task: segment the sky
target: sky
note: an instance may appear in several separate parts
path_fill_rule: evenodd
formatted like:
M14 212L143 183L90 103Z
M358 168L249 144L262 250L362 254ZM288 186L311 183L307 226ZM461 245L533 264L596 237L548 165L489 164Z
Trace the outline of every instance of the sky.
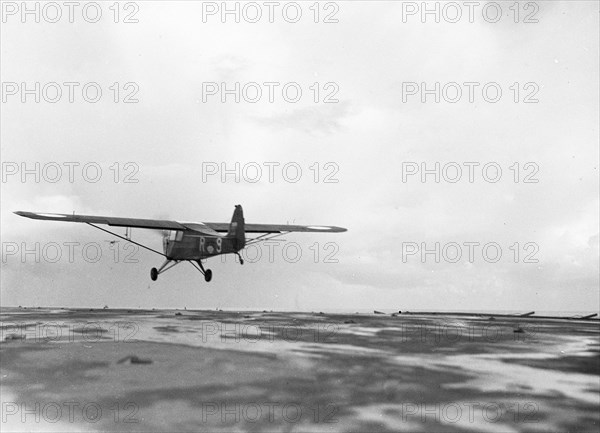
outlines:
M83 2L72 11L61 3L26 3L32 12L23 14L21 2L2 2L0 138L2 169L1 198L1 305L154 308L205 308L314 311L418 310L597 311L599 303L599 180L598 176L599 60L598 3L583 1L481 3L472 10L462 3L427 3L432 12L423 15L422 2L360 1L278 3L272 10L263 2L227 2L230 13L222 15L222 2L140 1L116 4ZM285 235L280 242L246 250L244 267L231 256L208 260L214 278L209 284L186 262L150 281L149 270L162 264L162 257L113 238L86 225L30 220L12 214L19 210L197 221L229 222L235 204L243 204L246 222L338 225L349 229L343 234L300 233ZM133 239L160 250L162 233L133 229Z

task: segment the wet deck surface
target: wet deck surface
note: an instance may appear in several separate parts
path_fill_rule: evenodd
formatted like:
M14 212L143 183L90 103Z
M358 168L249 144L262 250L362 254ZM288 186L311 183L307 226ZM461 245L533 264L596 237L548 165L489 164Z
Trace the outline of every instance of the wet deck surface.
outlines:
M0 378L2 405L2 431L320 431L333 432L368 431L480 431L485 432L538 431L597 431L600 427L600 326L598 322L542 319L401 315L332 315L328 314L177 311L30 309L5 309L1 311Z

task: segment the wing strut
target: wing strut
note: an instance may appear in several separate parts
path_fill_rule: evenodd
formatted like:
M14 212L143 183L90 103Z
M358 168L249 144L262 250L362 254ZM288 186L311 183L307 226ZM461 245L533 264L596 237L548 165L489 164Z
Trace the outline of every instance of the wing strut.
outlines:
M127 238L110 231L102 228L91 223L85 223L93 227L117 237L132 243L146 249L160 255L166 257L166 255L165 254L139 243Z

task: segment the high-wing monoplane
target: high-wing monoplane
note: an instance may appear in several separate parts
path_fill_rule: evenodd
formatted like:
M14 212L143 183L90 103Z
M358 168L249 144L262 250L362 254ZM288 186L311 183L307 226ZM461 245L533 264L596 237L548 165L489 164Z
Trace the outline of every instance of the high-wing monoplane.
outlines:
M345 228L330 226L276 225L268 224L245 224L242 206L236 204L231 223L191 223L166 220L143 219L69 214L39 213L20 211L14 212L18 215L33 219L84 223L122 239L126 240L165 257L165 262L158 268L152 268L150 274L152 281L157 280L158 275L170 269L183 261L187 261L203 274L208 283L212 278L212 270L204 268L202 261L208 258L224 254L234 254L238 256L242 265L243 260L239 252L248 245L277 237L290 232L318 232L322 233L345 232ZM106 229L97 225L163 230L163 253L140 243L133 241L129 236L125 237ZM245 237L249 233L257 234L256 237L250 238Z

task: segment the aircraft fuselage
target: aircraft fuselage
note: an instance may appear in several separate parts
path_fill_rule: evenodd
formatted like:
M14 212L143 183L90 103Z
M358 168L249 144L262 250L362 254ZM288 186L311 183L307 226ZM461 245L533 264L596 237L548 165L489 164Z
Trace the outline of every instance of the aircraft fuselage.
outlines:
M170 236L163 239L163 246L164 252L169 260L199 260L223 254L236 253L241 249L237 247L237 241L235 238L217 235L195 233L189 233L178 231L174 233L172 231Z

